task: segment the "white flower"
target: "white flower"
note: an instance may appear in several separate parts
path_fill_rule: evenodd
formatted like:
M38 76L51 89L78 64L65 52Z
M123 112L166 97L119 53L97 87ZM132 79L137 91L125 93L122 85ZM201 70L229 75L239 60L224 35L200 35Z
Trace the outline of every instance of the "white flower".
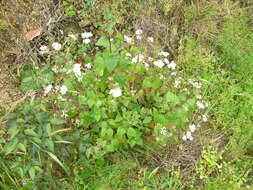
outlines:
M133 56L129 53L126 53L125 56L129 57Z
M200 95L196 95L197 100L198 99L202 99L202 96Z
M183 141L186 141L187 139L186 135L185 134L182 138Z
M187 131L186 136L187 139L191 141L192 139L193 141L193 138L190 131Z
M168 59L166 58L165 57L164 61L167 65L168 64L170 63Z
M153 41L154 43L154 38L153 37L149 37L148 36L147 41L152 43Z
M170 69L175 70L176 66L176 63L173 61L172 61L166 66Z
M168 52L161 51L158 55L166 57L170 55L169 54Z
M136 39L141 40L142 38L142 36L141 35L137 35L136 38Z
M48 51L49 51L47 46L43 45L45 46L41 46L40 49L39 53L42 55L48 53Z
M161 68L165 65L163 61L161 60L156 60L158 61L154 61L154 65L160 68Z
M190 125L189 124L189 128L192 133L195 132L196 128L196 125L194 124Z
M56 73L58 72L58 70L56 66L54 66L53 68L52 66L52 71Z
M65 117L69 116L67 115L65 110L62 110L62 112L61 117L67 118Z
M148 63L144 63L145 68L149 68L150 66Z
M204 109L205 107L205 105L199 101L197 101L196 104L199 109Z
M74 73L76 77L80 77L81 75L81 64L74 64L74 66L72 70Z
M132 60L132 63L142 62L144 60L144 56L141 54L136 55Z
M87 63L86 65L85 63L85 67L88 69L91 69L92 68L92 64L91 63Z
M191 85L192 84L193 87L197 88L201 88L202 87L201 83L192 81L192 79L188 79L188 81Z
M164 127L160 130L160 134L166 136L168 136L168 132L166 128Z
M124 39L127 43L131 44L129 43L132 43L132 38L126 35L124 35Z
M83 40L83 43L88 44L92 41L91 40L87 38Z
M205 115L203 115L202 118L203 122L207 122L208 121L208 117Z
M172 77L173 76L176 76L177 72L171 72Z
M144 32L140 29L139 29L138 30L137 29L135 33L136 35L140 35Z
M45 86L44 93L45 95L49 93L52 89L53 87L51 83L50 86L49 84L46 88Z
M196 88L201 88L202 86L200 83L196 82L192 83L192 85Z
M175 80L175 85L174 85L176 88L180 85L181 81L177 80Z
M164 75L160 74L160 79L165 79Z
M84 38L89 38L93 36L94 35L90 32L83 32L85 33L81 33L81 37Z
M68 34L68 37L73 38L71 39L76 40L77 39L76 35L72 34Z
M55 43L52 43L52 48L57 51L59 51L62 47L63 46L59 43L57 42L53 42Z
M153 58L152 57L148 57L149 62L150 61L153 61Z
M68 89L65 85L62 85L60 88L60 93L64 95L64 93L65 95Z
M114 88L116 89L112 89L109 91L109 95L110 94L114 97L116 98L121 96L122 94L122 90L119 88Z

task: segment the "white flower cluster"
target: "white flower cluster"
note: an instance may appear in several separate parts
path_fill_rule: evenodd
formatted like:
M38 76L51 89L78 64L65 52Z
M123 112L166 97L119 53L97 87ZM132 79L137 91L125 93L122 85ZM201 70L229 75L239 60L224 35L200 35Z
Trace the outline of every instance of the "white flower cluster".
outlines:
M132 63L142 62L144 60L144 56L142 54L138 54L133 58L132 59Z
M88 44L92 41L91 40L90 38L94 35L90 32L83 32L85 33L81 33L81 37L83 38L83 43Z
M136 34L136 39L139 40L143 39L142 38L142 33L144 32L140 29L138 29L137 31L136 29L135 36Z
M115 98L120 97L122 94L122 90L119 88L116 88L112 89L109 91L109 95L110 94Z
M130 37L126 35L124 35L124 39L127 43L131 44L133 41L134 40Z
M52 48L56 51L57 51L61 50L62 46L60 43L56 42L55 42L53 43L52 44Z

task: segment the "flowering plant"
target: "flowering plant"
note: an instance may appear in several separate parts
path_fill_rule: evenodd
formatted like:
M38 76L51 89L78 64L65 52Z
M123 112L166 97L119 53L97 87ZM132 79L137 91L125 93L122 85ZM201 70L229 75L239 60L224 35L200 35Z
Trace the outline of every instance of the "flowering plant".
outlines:
M46 73L53 79L39 84L44 87L44 96L48 96L48 103L54 104L54 115L61 117L69 121L74 128L81 129L83 135L87 136L86 141L86 145L80 144L79 150L89 155L101 156L108 152L112 152L122 148L138 146L142 146L146 143L151 143L154 145L165 145L168 140L177 142L180 138L185 141L189 140L193 140L193 134L199 126L199 122L207 121L207 117L205 114L202 118L194 118L199 110L205 110L208 105L202 101L202 97L200 93L202 86L200 82L191 79L185 80L178 64L169 58L170 54L164 51L155 52L152 58L147 52L145 48L136 48L136 41L145 40L151 44L155 41L153 37L149 37L145 38L143 31L139 29L135 32L135 36L131 37L128 35L118 35L113 39L108 39L102 35L94 44L94 35L90 32L84 32L79 36L81 44L77 34L69 34L65 46L55 42L51 45L56 56L48 56L46 65L47 71L50 66L51 71ZM43 46L44 54L50 51L47 47ZM192 97L191 93L196 94L197 99ZM98 49L95 53L91 50ZM180 135L185 131L185 135ZM185 128L188 124L189 128Z

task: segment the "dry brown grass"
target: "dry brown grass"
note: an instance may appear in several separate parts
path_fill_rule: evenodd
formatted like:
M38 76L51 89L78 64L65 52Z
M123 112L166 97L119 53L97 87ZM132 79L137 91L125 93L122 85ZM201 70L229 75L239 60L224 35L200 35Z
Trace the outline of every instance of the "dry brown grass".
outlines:
M36 2L30 1L26 1L8 0L0 3L0 19L1 23L0 38L0 43L2 44L0 48L2 58L10 56L15 58L15 63L21 64L26 62L28 55L36 59L36 48L47 38L52 34L51 30L54 26L54 24L61 19L61 11L56 8L51 0L37 0ZM31 30L32 30L42 27L44 32L38 37L31 42L25 39L25 34Z

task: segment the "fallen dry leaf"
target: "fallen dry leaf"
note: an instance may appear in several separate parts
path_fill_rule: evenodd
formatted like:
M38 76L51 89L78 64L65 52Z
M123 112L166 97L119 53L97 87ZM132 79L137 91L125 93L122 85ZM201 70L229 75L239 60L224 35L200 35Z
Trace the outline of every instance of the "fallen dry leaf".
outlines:
M43 29L40 27L40 28L32 30L30 30L30 31L26 33L25 38L25 39L30 40L31 40L40 35L41 34Z

